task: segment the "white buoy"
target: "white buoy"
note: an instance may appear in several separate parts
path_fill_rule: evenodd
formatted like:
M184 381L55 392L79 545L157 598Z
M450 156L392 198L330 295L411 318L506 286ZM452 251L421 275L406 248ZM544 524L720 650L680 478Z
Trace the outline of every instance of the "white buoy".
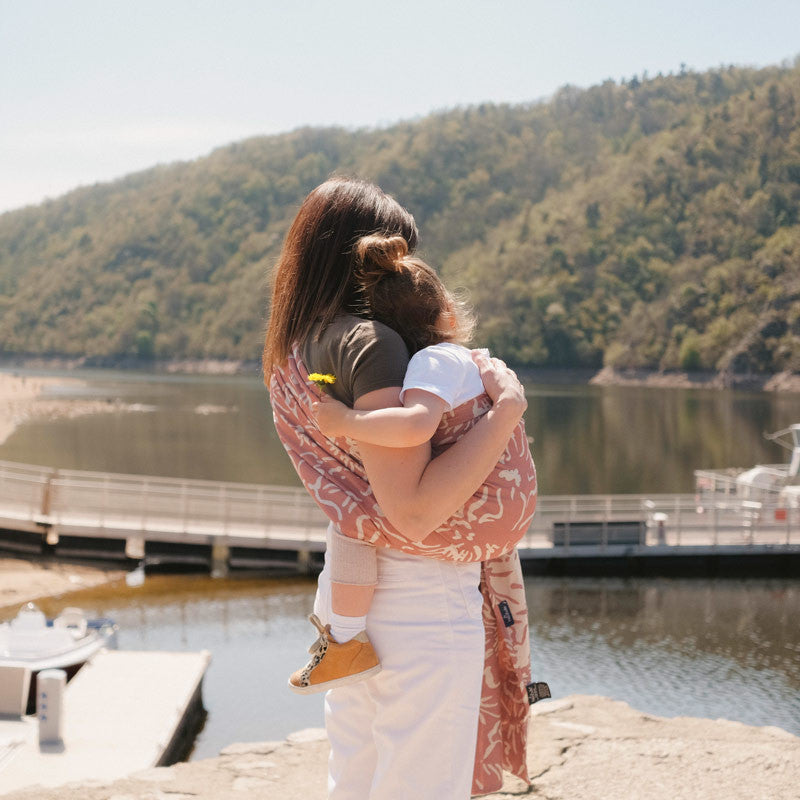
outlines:
M54 744L62 741L63 717L63 702L67 676L65 671L60 669L48 669L37 673L37 687L36 710L38 722L40 744Z

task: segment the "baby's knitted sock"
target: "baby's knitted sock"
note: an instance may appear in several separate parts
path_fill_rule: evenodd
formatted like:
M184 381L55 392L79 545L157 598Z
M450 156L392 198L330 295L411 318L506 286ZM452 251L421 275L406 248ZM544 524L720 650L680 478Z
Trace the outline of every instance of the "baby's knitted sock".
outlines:
M351 640L366 627L366 615L362 616L347 616L331 612L330 617L331 633L336 642L343 644Z

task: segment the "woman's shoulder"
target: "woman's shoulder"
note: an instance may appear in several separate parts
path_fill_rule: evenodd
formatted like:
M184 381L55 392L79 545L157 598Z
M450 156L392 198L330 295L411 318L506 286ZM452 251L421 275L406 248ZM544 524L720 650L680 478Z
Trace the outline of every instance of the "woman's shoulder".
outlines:
M374 342L402 343L402 337L393 329L379 321L365 318L350 314L339 314L329 323L319 336L320 341L334 341L348 344L367 344Z
M351 406L361 396L371 390L402 385L408 361L408 351L401 337L392 329L376 321L350 315L339 315L322 331L312 330L302 349L303 362L313 371L333 374L337 377L334 396Z
M354 339L360 339L373 341L403 342L402 338L399 333L387 325L377 320L353 317L351 322Z

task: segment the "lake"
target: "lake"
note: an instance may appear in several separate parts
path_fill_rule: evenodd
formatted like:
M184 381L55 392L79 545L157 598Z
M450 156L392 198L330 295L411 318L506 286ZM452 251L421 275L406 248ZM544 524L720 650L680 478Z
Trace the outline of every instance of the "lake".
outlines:
M734 580L550 578L530 576L526 579L535 680L547 680L555 698L574 693L603 695L622 700L643 711L664 716L682 715L734 719L753 725L777 725L800 736L800 581ZM297 696L286 687L287 676L307 660L307 648L317 636L305 617L312 609L314 582L307 579L241 577L214 580L204 575L148 575L142 587L112 586L74 594L68 602L114 618L120 626L119 645L121 649L192 650L210 649L213 657L202 688L208 716L190 758L213 757L230 742L280 739L296 729L323 726L321 695ZM38 603L48 615L56 614L65 603L56 599Z
M623 579L527 577L535 679L548 681L555 697L573 693L603 694L653 714L723 717L757 725L777 725L800 735L800 580ZM221 580L202 575L151 575L141 587L109 586L72 596L68 602L117 619L121 649L212 650L212 660L203 689L209 715L191 758L212 756L230 742L281 738L295 729L323 724L321 698L295 696L284 686L289 673L303 663L315 633L305 618L312 608L313 580L242 575ZM783 452L761 435L800 421L800 396L751 392L530 384L527 421L543 494L693 491L692 470L783 461ZM119 400L130 410L23 424L0 448L0 459L70 468L291 485L298 482L273 430L266 392L257 377L173 376L89 370L51 375L85 379L85 387L55 387L51 395ZM57 599L40 603L49 615L65 604Z
M763 431L774 431L800 421L800 394L601 386L528 384L529 407L525 423L532 438L541 494L681 492L694 491L693 470L785 461L783 449L763 439ZM257 376L238 377L177 376L98 370L48 374L83 379L86 387L53 387L50 396L122 401L130 411L27 423L0 445L0 459L55 467L283 485L300 485L273 429L266 390Z

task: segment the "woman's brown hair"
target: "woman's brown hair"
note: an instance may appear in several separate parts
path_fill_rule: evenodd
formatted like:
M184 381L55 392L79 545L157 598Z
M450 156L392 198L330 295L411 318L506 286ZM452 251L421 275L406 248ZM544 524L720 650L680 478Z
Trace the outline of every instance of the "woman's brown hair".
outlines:
M274 271L271 307L263 354L264 381L268 383L273 367L283 365L294 342L303 342L316 322L321 322L321 330L338 314L344 312L365 314L361 284L355 277L356 261L353 254L353 244L368 233L402 237L411 252L416 247L418 235L413 216L376 185L359 179L334 177L314 189L304 200L287 234L281 255Z
M357 267L356 273L370 317L388 325L401 335L411 355L432 344L446 342L466 343L472 337L474 321L466 304L448 291L435 271L422 260L409 254L408 246L401 236L370 235L362 238L354 245Z

